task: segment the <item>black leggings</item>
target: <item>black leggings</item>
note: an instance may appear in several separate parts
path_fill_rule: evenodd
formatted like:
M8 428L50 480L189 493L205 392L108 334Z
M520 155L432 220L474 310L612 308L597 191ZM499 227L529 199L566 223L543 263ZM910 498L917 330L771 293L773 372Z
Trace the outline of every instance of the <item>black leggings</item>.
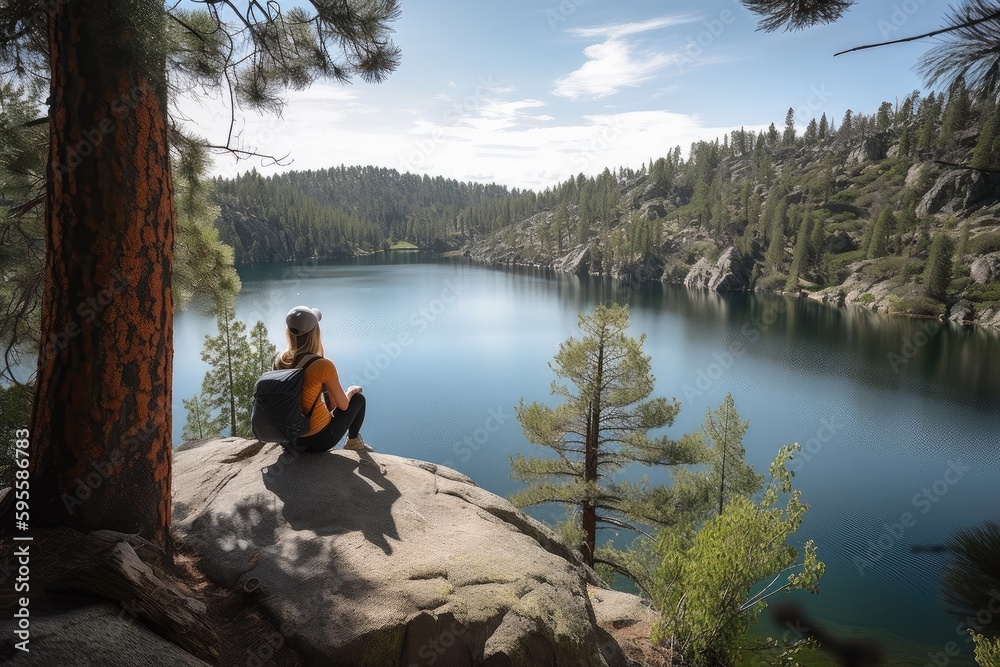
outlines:
M336 446L346 432L351 439L358 436L364 420L366 402L364 397L360 392L354 394L350 399L348 408L344 411L336 407L332 412L332 418L328 425L315 434L305 437L300 437L296 444L296 449L309 453L316 453L328 451Z

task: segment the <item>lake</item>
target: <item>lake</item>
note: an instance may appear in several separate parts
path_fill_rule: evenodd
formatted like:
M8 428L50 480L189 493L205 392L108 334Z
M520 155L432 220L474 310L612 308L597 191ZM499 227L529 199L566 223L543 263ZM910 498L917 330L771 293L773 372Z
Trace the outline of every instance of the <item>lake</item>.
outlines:
M706 413L731 392L740 415L751 422L744 443L750 463L764 472L780 446L797 440L804 448L793 465L796 486L811 506L799 531L800 540L813 539L827 568L819 595L802 598L811 614L846 634L871 635L884 645L890 665L924 665L954 642L961 653L947 657L947 665L972 665L971 644L937 602L944 555L919 549L941 543L954 530L998 516L1000 479L997 436L1000 407L1000 338L995 334L935 322L878 316L858 309L838 309L802 299L750 294L720 295L656 283L633 285L527 269L502 270L425 257L419 253L397 253L349 262L308 266L268 266L242 271L243 289L237 300L237 316L250 325L262 318L279 350L283 345L284 313L298 303L320 307L327 354L335 360L344 384L362 384L369 405L363 435L379 451L452 466L494 493L506 496L519 486L509 478L509 457L513 452L545 453L525 440L512 408L519 401L548 401L553 374L548 365L562 340L577 333L577 314L609 300L630 304L634 336L646 332L658 394L682 401L681 414L667 433L675 437L699 428ZM174 441L179 443L185 415L180 401L196 393L206 368L199 355L206 334L215 334L215 321L193 310L177 313L174 380ZM531 513L544 520L558 517L543 508ZM651 481L666 480L665 472L652 472Z

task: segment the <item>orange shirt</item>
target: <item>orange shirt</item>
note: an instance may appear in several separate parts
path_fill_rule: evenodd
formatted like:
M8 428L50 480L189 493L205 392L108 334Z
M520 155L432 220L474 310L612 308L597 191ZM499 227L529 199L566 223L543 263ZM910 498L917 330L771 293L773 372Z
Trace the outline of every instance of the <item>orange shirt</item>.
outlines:
M326 381L331 378L339 382L337 371L333 362L326 358L320 358L309 365L305 372L302 393L302 406L303 414L307 414L316 399L315 407L310 418L310 428L304 436L313 435L329 424L332 418L331 409L320 394Z

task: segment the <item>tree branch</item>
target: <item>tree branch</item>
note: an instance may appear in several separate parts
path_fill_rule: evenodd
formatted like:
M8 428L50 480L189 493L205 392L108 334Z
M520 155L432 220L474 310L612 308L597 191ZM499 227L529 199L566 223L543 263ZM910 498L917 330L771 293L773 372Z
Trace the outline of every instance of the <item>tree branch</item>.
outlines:
M9 214L14 218L20 217L27 213L36 206L44 202L45 200L45 194L41 194L25 203L9 209Z
M988 16L970 20L959 24L939 29L923 34L882 42L869 44L856 47L835 53L834 57L845 54L868 49L908 42L934 36L956 30L976 25L1000 18L1000 9L998 11Z
M239 160L257 157L267 160L271 160L274 165L283 166L288 166L292 162L283 163L282 161L287 159L289 154L279 158L269 155L241 149L234 148L227 145L221 145L205 144L205 148L232 153Z
M596 521L613 525L623 529L630 530L638 533L651 539L654 539L653 536L640 528L609 517L597 516Z
M940 160L934 160L933 163L944 166L963 169L967 169L990 173L1000 173L1000 169L979 168L973 167L968 164L961 164Z
M201 33L187 23L179 17L170 12L167 12L167 15L173 20L189 32L196 37L203 43L205 43L205 40Z
M603 564L608 566L612 569L633 581L647 598L651 599L653 597L643 584L625 567L617 563L601 559L594 557L594 564Z

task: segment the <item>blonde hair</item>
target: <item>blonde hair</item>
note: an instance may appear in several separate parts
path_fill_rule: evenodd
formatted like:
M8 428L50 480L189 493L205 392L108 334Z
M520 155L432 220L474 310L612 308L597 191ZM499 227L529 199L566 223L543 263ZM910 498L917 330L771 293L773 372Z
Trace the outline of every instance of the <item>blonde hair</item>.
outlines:
M286 369L294 366L296 357L306 353L311 353L326 356L318 323L310 332L298 336L286 327L287 348L278 355L275 364L276 369Z

